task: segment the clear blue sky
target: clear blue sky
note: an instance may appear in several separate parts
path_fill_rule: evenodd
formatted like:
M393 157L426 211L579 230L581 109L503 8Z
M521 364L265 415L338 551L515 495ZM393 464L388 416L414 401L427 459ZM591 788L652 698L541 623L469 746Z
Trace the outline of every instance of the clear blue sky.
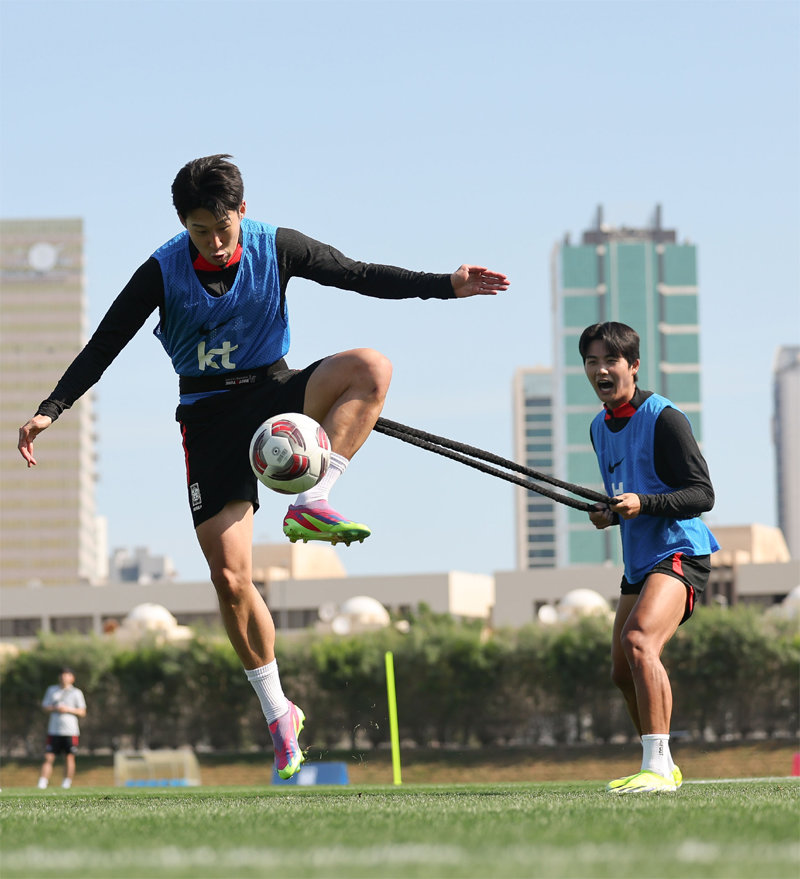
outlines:
M665 224L699 246L705 447L718 498L710 524L775 523L774 458L770 432L772 360L778 345L800 343L800 72L798 65L800 6L797 2L196 2L45 2L0 1L2 133L0 208L4 217L81 217L85 220L88 294L92 329L140 262L178 230L168 191L177 169L192 157L231 152L244 172L249 215L331 242L353 258L446 272L467 261L507 272L513 285L502 298L456 302L381 302L295 280L289 285L294 367L350 346L373 346L393 359L396 373L384 415L510 457L512 450L511 383L515 367L551 363L549 252L566 231L578 236L602 202L611 221L638 225L661 202ZM459 570L489 572L514 568L513 486L388 438L373 435L331 497L340 510L373 526L366 544L338 550L350 574ZM144 546L173 558L183 579L206 577L187 508L172 369L151 331L155 316L98 384L99 511L109 519L110 546ZM258 541L280 541L284 500L265 491L255 530ZM47 456L47 433L36 442L40 458Z

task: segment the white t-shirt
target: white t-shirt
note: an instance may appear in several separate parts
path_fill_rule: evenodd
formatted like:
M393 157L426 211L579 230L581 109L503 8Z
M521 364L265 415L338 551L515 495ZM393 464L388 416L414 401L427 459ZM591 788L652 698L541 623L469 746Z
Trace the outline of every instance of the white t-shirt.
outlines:
M48 707L60 705L75 709L86 709L86 704L82 691L74 686L63 688L58 685L51 685L47 690L42 702L42 707ZM49 735L70 736L78 736L80 732L77 715L68 713L51 712L47 731Z

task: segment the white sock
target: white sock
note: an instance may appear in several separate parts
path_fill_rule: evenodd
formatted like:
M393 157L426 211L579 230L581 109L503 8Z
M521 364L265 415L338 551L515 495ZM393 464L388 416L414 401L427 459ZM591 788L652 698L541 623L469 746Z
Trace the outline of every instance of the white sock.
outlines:
M289 707L288 702L283 692L278 671L277 660L273 661L266 665L255 669L245 669L246 675L258 696L263 712L268 724L270 724L287 712Z
M39 789L43 789L47 788L48 784L48 780L44 777L40 777L38 781L37 785Z
M72 784L72 780L69 778L65 778L62 783L62 788L71 788Z
M646 734L641 737L643 748L642 771L651 771L665 778L670 778L672 773L672 763L669 745L669 734Z
M345 471L349 463L349 459L335 452L331 452L329 466L323 478L312 488L298 495L295 501L295 506L305 506L317 501L327 501L331 490L336 481Z

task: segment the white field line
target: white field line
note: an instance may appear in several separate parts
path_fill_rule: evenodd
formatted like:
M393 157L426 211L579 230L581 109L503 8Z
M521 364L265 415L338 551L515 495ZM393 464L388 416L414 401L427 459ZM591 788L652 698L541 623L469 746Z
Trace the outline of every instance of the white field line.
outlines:
M710 779L684 780L683 784L687 785L694 784L709 784L732 783L771 782L785 781L794 782L800 782L800 776L780 776L778 777L750 777L728 778Z

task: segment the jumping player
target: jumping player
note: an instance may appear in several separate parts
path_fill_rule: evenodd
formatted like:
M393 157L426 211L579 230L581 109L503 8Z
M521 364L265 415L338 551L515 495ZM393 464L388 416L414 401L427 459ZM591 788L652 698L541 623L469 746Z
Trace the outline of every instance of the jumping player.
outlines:
M620 794L678 790L683 776L671 757L669 742L673 692L660 657L665 645L691 614L697 597L704 589L710 573L710 554L720 548L715 538L698 516L714 507L714 493L706 464L685 415L666 398L638 388L639 336L631 327L609 321L586 328L578 343L586 374L604 409L592 421L590 434L608 495L616 500L612 506L600 505L588 515L597 529L620 524L624 569L612 638L612 678L624 696L628 711L643 743L643 758L639 773L611 781L606 790Z
M370 528L337 512L327 503L331 488L370 433L381 411L391 378L391 362L376 350L359 348L327 356L300 370L289 369L284 359L290 348L286 289L293 276L383 299L448 299L497 294L509 287L505 274L465 264L451 274L430 274L351 260L332 247L287 228L279 228L247 218L241 174L226 154L192 160L179 171L172 186L173 203L184 231L158 249L139 267L50 395L20 430L18 448L30 467L36 464L32 444L36 437L99 380L103 372L156 309L160 319L155 331L179 376L180 399L176 414L186 455L188 496L198 541L208 563L227 633L260 699L273 740L279 774L288 779L304 761L296 738L304 723L304 713L284 697L274 653L275 628L269 610L253 584L251 550L254 513L259 507L257 481L249 465L248 444L258 425L270 416L291 411L303 412L322 424L330 439L333 452L327 474L316 487L298 496L285 515L283 529L289 540L364 541Z

